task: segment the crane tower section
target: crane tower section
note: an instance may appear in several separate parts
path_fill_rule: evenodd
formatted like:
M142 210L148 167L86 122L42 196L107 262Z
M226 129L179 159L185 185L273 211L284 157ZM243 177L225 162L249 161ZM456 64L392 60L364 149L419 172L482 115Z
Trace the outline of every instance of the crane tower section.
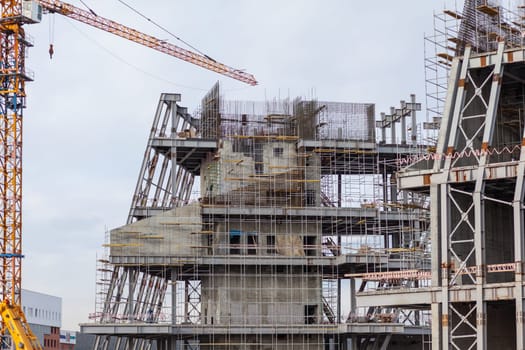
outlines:
M26 93L25 88L25 82L32 79L25 69L25 49L33 45L26 39L23 27L24 23L35 23L38 16L32 16L33 9L38 10L31 1L12 1L1 1L1 17L0 21L1 43L0 66L0 209L1 245L0 258L2 262L0 277L2 300L7 301L14 305L20 305L22 244L21 230L22 220L21 214L22 200L22 124Z
M41 14L39 5L29 1L5 1L0 1L1 10L0 27L1 37L0 52L0 236L0 260L2 264L0 271L0 285L1 291L0 312L2 319L1 336L9 332L16 348L41 349L40 345L28 325L21 308L22 236L22 132L23 110L25 106L25 82L32 79L25 69L25 49L33 45L26 39L23 27L25 23L37 23Z

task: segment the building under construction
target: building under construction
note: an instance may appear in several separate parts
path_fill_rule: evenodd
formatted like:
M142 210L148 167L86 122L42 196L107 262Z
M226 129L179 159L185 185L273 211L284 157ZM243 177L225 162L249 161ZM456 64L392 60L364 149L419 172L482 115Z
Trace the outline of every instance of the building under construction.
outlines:
M238 349L524 349L525 336L523 288L525 133L525 56L522 44L522 16L484 1L470 0L461 12L448 10L436 16L436 31L429 42L434 50L426 61L429 120L420 128L416 114L422 107L413 96L377 119L373 103L337 103L303 99L251 102L227 101L216 84L203 99L199 111L190 115L177 94L162 94L154 118L127 225L110 231L107 244L108 256L99 260L97 307L93 323L82 325L82 332L96 334L96 349ZM428 139L423 129L440 129L437 139Z
M97 334L97 349L113 346L140 348L154 340L157 348L196 349L312 349L362 347L369 343L406 349L429 338L428 316L419 311L376 308L359 309L355 300L356 276L369 272L424 268L428 251L424 246L428 224L428 209L424 197L398 198L395 181L399 153L422 153L416 146L416 133L402 133L403 144L376 143L374 104L325 102L304 99L245 102L224 100L217 84L203 99L200 111L192 116L179 105L180 95L163 94L159 102L127 225L110 231L109 260L100 266L100 299L94 325L83 325L83 331ZM421 104L410 102L399 108L398 123L410 123ZM114 345L106 335L118 337Z

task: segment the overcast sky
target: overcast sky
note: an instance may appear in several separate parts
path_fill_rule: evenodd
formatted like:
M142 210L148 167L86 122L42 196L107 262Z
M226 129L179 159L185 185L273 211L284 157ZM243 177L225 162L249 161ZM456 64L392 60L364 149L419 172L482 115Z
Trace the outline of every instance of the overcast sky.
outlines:
M182 93L182 105L193 111L206 91L219 79L228 99L262 100L266 97L315 97L321 100L376 103L376 112L386 111L413 93L424 103L424 34L433 31L433 11L443 9L443 1L402 0L398 1L356 1L352 0L298 1L234 1L126 0L133 6L218 61L254 74L260 85L251 87L58 15L46 15L41 24L27 26L36 43L28 52L27 67L35 71L35 82L29 83L24 125L24 254L23 288L63 297L63 328L76 330L94 309L96 269L96 253L101 251L106 229L115 228L125 223L153 116L161 92ZM84 0L96 13L178 45L183 45L135 14L116 0ZM49 41L53 40L55 55L51 61L48 54ZM84 7L79 1L71 1L75 6Z

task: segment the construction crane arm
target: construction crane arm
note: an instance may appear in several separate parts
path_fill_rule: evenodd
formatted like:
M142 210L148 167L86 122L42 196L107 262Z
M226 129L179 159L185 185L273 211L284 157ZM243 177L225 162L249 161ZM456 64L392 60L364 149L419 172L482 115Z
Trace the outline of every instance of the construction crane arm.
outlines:
M16 350L42 350L42 347L38 340L38 339L30 329L24 314L20 306L18 305L11 304L5 300L0 302L0 315L2 319L3 326L8 330L11 336L13 345L14 345Z
M257 83L254 76L250 74L218 62L206 56L190 51L136 30L100 16L97 16L95 13L78 8L70 4L57 0L37 0L43 8L53 13L57 13L87 24L97 28L140 44L172 56L176 57L185 61L251 85L256 85Z

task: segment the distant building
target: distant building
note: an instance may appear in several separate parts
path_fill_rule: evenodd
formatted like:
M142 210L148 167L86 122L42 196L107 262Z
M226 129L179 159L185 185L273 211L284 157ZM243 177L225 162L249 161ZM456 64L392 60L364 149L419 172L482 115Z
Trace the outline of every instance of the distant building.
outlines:
M72 350L75 348L76 340L76 331L60 330L60 339L59 350Z
M37 337L45 350L49 350L72 349L74 345L62 348L60 344L60 330L62 318L62 298L38 292L26 290L22 290L22 308L28 322L33 332Z

